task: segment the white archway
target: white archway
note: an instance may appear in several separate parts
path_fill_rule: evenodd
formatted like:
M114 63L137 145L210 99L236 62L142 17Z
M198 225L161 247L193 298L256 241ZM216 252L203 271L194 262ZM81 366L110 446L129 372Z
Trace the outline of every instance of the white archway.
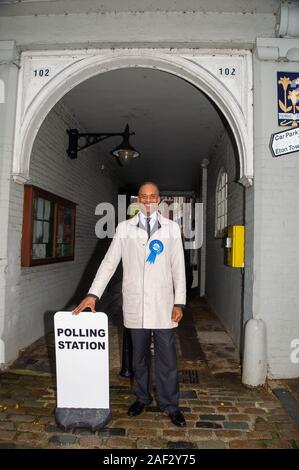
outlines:
M246 186L252 184L253 172L252 98L251 75L251 57L249 51L228 51L209 51L188 52L139 49L133 50L71 52L66 53L46 51L37 53L26 52L22 56L22 69L19 81L13 166L13 177L16 182L25 183L29 178L29 170L32 147L37 133L50 110L66 93L84 81L96 75L117 69L139 67L157 69L172 74L185 80L196 87L210 97L224 114L234 134L239 154L239 182ZM238 70L232 66L237 63L240 68L241 85L236 83L235 89L227 80L227 76L217 77L216 71L223 70L218 66L224 63L229 64L230 70ZM33 82L33 68L39 66L41 70L52 70L44 68L52 61L53 65L53 72L42 84Z

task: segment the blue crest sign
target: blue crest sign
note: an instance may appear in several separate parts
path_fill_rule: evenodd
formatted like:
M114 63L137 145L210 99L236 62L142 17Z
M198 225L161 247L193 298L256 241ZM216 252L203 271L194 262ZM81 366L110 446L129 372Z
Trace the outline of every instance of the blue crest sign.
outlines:
M277 72L277 84L278 106L278 126L285 127L289 126L294 128L299 126L299 73L283 72Z

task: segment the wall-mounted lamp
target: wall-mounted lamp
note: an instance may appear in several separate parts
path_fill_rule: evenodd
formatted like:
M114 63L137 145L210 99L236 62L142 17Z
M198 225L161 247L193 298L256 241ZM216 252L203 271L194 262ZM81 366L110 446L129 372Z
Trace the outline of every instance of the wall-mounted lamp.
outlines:
M111 137L120 136L124 138L121 144L113 150L110 153L116 157L119 164L122 166L127 163L132 159L136 158L140 156L139 152L135 150L129 142L129 138L131 135L135 135L135 132L130 133L129 129L129 125L127 124L123 133L79 133L77 129L70 129L66 131L69 136L69 146L67 150L68 156L72 159L77 159L77 153L82 150L106 139ZM82 143L79 142L80 138Z

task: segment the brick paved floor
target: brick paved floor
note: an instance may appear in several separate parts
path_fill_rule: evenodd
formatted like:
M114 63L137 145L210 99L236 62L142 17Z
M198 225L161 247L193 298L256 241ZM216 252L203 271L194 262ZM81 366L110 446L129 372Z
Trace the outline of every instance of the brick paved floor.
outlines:
M128 406L134 401L130 380L119 376L121 343L121 316L112 314L109 318L110 328L110 395L112 419L105 428L95 433L84 428L65 432L57 427L54 417L56 398L53 335L42 338L24 351L11 368L0 374L0 448L149 448L153 449L232 448L299 448L299 429L270 389L278 385L287 388L298 401L299 380L272 382L263 388L255 389L245 388L241 383L238 355L230 339L213 313L203 299L193 298L190 303L178 332L177 339L181 394L180 404L187 420L187 428L180 429L171 424L168 417L157 411L154 404L139 416L131 418L126 415Z

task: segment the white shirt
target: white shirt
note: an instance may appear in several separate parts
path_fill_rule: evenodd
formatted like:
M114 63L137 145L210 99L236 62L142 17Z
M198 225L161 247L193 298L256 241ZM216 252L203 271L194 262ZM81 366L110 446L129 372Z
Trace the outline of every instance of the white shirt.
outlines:
M155 225L157 218L157 211L155 211L151 214L148 216L145 216L140 210L139 215L139 219L144 227L146 228L147 226L146 220L149 216L150 217L150 227L152 231L154 225Z

